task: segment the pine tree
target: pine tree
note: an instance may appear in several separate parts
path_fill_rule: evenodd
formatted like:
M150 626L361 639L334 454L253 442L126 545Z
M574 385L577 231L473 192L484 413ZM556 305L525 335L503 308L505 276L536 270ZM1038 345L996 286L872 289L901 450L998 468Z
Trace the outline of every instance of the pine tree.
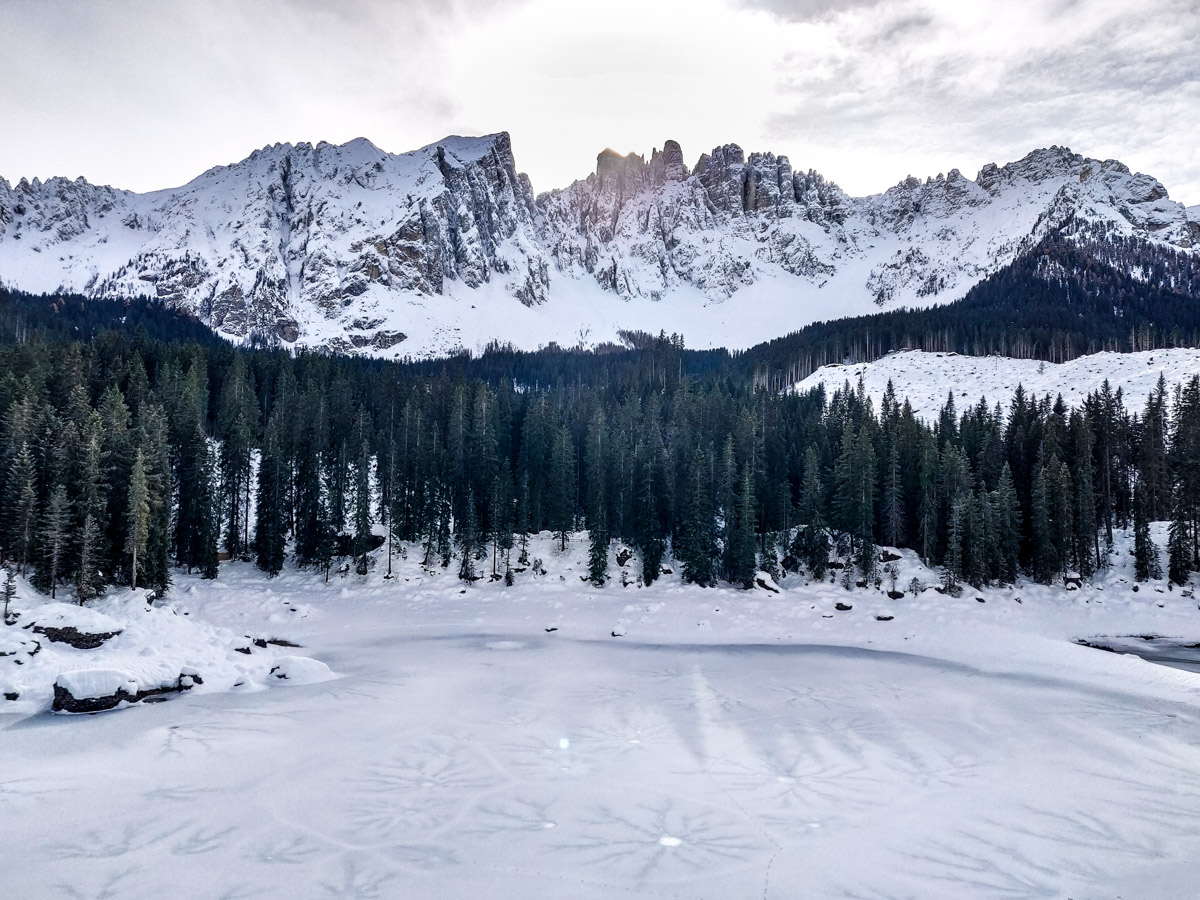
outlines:
M920 538L920 556L927 566L933 565L936 557L939 522L938 492L937 487L939 479L939 459L936 445L928 431L922 431L922 444L920 453L918 514Z
M589 555L588 578L594 586L602 586L607 578L609 545L611 541L608 519L607 479L609 468L606 425L603 411L598 408L589 424L585 459L587 490L587 524L589 535Z
M959 582L964 574L964 542L966 526L966 499L960 496L955 498L950 508L947 524L947 546L943 568L942 585L944 592L957 595Z
M172 470L166 413L161 405L147 402L141 404L139 410L141 442L146 470L150 513L146 547L141 567L145 584L152 588L157 598L165 594L171 582L170 553L173 506L172 499Z
M739 585L744 589L750 589L754 587L756 573L754 539L754 529L755 525L753 484L749 464L743 464L736 499L736 509L731 509L732 527L728 530L730 545L728 552L729 568L727 577L729 581Z
M1072 539L1073 557L1080 576L1086 579L1094 572L1098 561L1098 530L1097 526L1093 460L1094 442L1091 429L1086 419L1077 411L1071 414L1072 452L1073 465L1072 474L1072 518L1073 528Z
M373 512L371 474L373 456L371 451L370 434L371 429L369 414L363 408L356 418L354 438L355 442L355 454L353 464L354 520L353 554L355 558L355 572L360 575L366 575L368 571L368 554L371 549L373 533Z
M641 573L643 584L651 584L660 576L666 547L665 509L666 477L666 466L665 453L656 423L649 423L650 433L643 463L637 499L635 520L637 524L636 542L641 556Z
M706 587L714 583L714 563L718 555L712 504L708 484L708 455L698 447L693 454L687 477L687 486L684 497L682 532L678 554L681 564L683 581Z
M26 575L35 536L35 526L37 519L37 483L34 459L29 445L23 443L10 468L6 491L9 531L7 543L15 559L20 560L20 575Z
M271 577L277 576L282 569L286 553L286 507L287 469L281 445L281 424L277 415L273 415L268 426L260 456L256 497L256 517L254 543L253 549L256 555L256 565Z
M608 564L608 555L610 540L608 532L606 513L602 504L589 517L588 525L589 537L589 555L588 578L594 586L602 586L607 578Z
M521 479L521 491L517 504L516 529L520 549L517 563L522 566L529 566L528 544L529 540L530 516L530 495L528 474L523 471Z
M324 579L327 584L333 560L336 553L338 535L333 526L332 518L327 505L324 501L319 499L317 505L314 532L313 560L324 573Z
M1167 392L1165 378L1161 373L1156 387L1148 397L1143 414L1138 463L1138 479L1144 493L1148 516L1151 521L1161 521L1169 516L1171 505L1171 489L1167 453Z
M876 458L870 434L865 427L859 433L855 441L853 468L854 496L852 522L857 566L864 580L868 585L876 580L878 571L878 553L874 540L874 529L876 486Z
M501 472L493 477L489 492L488 513L489 530L488 535L491 545L493 580L498 576L498 557L502 551L505 555L505 565L508 570L509 552L514 545L512 516L513 508L511 479L506 462Z
M475 512L475 505L473 497L468 490L463 507L463 514L461 519L455 523L455 534L461 555L461 561L458 576L463 581L472 582L477 579L474 564L474 560L479 542L478 524Z
M235 355L232 365L226 374L219 402L217 425L222 442L219 459L220 482L226 525L225 549L234 558L240 557L249 550L247 543L251 481L251 461L253 445L258 422L258 407L252 380L240 355Z
M1140 488L1135 489L1134 510L1134 538L1135 580L1140 582L1161 579L1162 571L1158 550L1153 541L1150 533L1147 501Z
M125 551L130 560L129 568L131 590L137 589L140 564L144 562L150 523L149 491L146 470L142 450L140 446L135 452L131 473L126 508L127 521Z
M564 552L570 535L574 528L575 499L576 495L576 469L574 445L566 425L559 427L555 438L551 460L549 494L548 499L550 527L558 536L560 543L560 551Z
M220 530L214 488L214 467L208 440L199 423L195 422L182 438L177 469L178 499L176 522L176 557L178 563L187 567L189 572L194 568L200 569L203 578L215 578L219 567L218 544Z
M65 488L60 484L53 488L43 519L40 535L45 568L38 568L38 577L48 590L53 600L56 596L56 590L63 565L67 546L70 521L70 507Z
M900 452L894 438L888 453L883 492L883 528L884 540L889 546L898 547L902 545L905 539L903 481L900 465Z
M1059 571L1059 564L1052 534L1046 472L1046 467L1039 465L1033 483L1031 511L1031 550L1034 577L1043 584L1049 584Z
M1192 569L1193 556L1189 514L1182 497L1182 490L1177 486L1174 492L1168 532L1168 575L1171 581L1180 585L1186 584Z
M96 598L103 588L103 582L97 570L97 550L101 537L99 528L90 512L85 518L79 542L78 563L75 579L75 596L79 605Z
M1013 584L1017 578L1019 566L1020 542L1022 530L1021 512L1009 464L1005 460L994 496L994 505L998 562L998 579L1004 584Z
M799 514L803 529L798 533L795 549L814 580L823 580L829 561L829 543L823 516L824 496L820 465L815 449L811 446L806 450L801 501Z
M5 565L5 580L3 589L4 609L3 618L0 622L8 625L10 609L10 605L16 596L16 580L11 566Z

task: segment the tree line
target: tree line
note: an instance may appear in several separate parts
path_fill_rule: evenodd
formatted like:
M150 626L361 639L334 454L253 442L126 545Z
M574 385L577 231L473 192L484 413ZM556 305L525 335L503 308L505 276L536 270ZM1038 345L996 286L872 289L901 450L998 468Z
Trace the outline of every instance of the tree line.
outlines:
M1071 410L1060 399L1029 397L1020 388L1003 406L982 400L958 412L952 394L934 422L921 422L890 385L877 410L859 384L824 393L767 392L721 369L707 377L686 375L675 342L653 343L615 370L578 368L567 381L482 380L450 365L436 372L380 361L153 338L146 331L100 331L87 340L43 335L0 345L0 557L48 593L87 601L112 584L165 592L176 567L217 578L221 557L250 559L271 576L289 561L329 574L336 564L366 574L383 529L387 562L415 545L425 566L454 567L460 577L508 579L530 566L529 535L551 531L560 550L586 530L591 582L606 582L613 542L637 551L639 580L649 584L674 563L688 583L753 585L759 570L877 585L886 577L879 546L910 548L943 573L943 589L1011 582L1023 572L1044 583L1089 575L1108 562L1116 528L1134 528L1138 578L1158 577L1161 566L1148 523L1169 519L1168 575L1182 584L1200 560L1200 378L1168 390L1164 381L1134 412L1107 385Z

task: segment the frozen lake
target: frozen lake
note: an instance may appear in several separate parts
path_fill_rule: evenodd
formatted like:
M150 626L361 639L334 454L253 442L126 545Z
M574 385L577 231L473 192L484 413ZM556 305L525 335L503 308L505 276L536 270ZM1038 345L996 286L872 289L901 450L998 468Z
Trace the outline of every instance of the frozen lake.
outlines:
M908 897L1195 897L1200 891L1200 717L1195 706L1042 675L986 672L961 663L898 652L802 644L652 643L630 637L583 639L541 629L438 624L417 628L388 605L351 600L290 632L343 677L323 684L193 696L93 717L26 717L0 731L0 830L5 848L0 895L34 897L679 897L683 898Z

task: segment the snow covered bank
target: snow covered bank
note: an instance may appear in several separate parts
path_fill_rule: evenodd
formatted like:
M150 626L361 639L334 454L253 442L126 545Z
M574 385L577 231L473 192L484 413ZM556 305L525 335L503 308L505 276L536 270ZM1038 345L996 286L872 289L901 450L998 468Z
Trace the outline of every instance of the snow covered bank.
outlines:
M121 590L87 608L47 601L22 582L12 624L0 628L0 713L26 715L51 709L72 712L95 712L183 691L210 692L258 687L280 681L271 677L273 667L297 658L279 655L282 646L297 646L291 642L246 635L176 610L173 601L153 606L140 594ZM286 622L302 614L299 609L279 609L275 631L285 631ZM301 668L293 681L315 676ZM186 588L176 594L186 597L190 591Z
M991 406L998 402L1005 408L1018 385L1022 385L1028 397L1061 394L1069 406L1079 405L1088 393L1098 390L1107 378L1113 391L1123 389L1127 409L1139 411L1162 374L1170 386L1200 373L1200 349L1183 348L1132 353L1102 352L1059 364L1026 359L962 356L952 353L934 353L914 350L893 353L871 363L825 366L795 385L795 390L804 392L824 383L827 393L841 387L847 381L856 386L860 376L877 409L890 379L901 403L907 397L919 419L934 420L946 402L948 393L953 393L959 413L985 396Z

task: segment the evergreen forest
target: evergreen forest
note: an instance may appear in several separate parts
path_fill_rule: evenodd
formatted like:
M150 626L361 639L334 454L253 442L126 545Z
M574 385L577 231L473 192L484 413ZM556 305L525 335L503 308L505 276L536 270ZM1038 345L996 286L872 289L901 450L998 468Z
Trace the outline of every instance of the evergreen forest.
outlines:
M589 581L605 584L612 546L635 551L643 584L675 565L690 584L753 586L758 573L805 572L810 578L879 586L890 574L880 547L911 548L942 573L941 590L1011 582L1023 573L1043 583L1086 577L1109 560L1115 529L1133 527L1139 580L1162 576L1182 584L1200 560L1200 378L1132 399L1103 387L1073 410L1055 396L987 398L959 410L952 395L934 422L919 421L894 385L876 410L860 385L847 384L830 395L767 390L719 354L693 354L667 335L620 353L503 354L482 372L468 359L412 364L226 344L192 321L153 303L114 304L5 295L0 308L0 453L0 557L50 595L85 602L113 584L166 592L176 568L218 578L221 559L247 558L273 577L289 562L320 571L366 572L383 540L387 559L416 545L426 566L454 567L461 579L513 579L531 567L529 535L551 531L558 543L589 541ZM1170 521L1167 559L1161 561L1149 531L1153 521Z

